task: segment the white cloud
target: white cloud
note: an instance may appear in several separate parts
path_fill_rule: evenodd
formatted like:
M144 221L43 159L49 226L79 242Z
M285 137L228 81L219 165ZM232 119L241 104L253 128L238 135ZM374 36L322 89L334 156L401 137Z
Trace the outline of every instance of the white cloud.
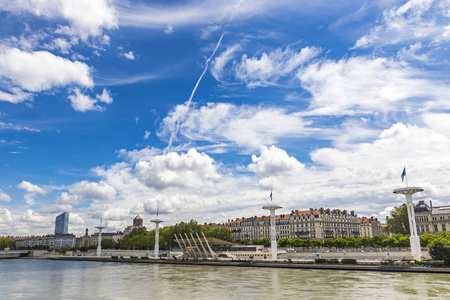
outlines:
M206 141L216 143L229 142L240 147L256 149L264 145L276 144L279 139L286 138L302 137L310 134L312 130L307 128L309 124L300 117L293 114L289 114L278 108L267 108L244 106L238 106L226 103L210 103L197 109L191 108L180 124L180 128L179 133L189 140L196 141ZM163 138L171 133L174 129L179 115L183 115L187 105L179 105L162 121L161 130L158 135Z
M95 98L91 98L91 97L82 93L79 88L73 88L72 93L68 97L74 110L78 111L83 112L91 110L96 111L102 111L106 108L95 104L101 102L108 104L112 104L113 100L108 90L104 89L103 90L102 94L97 94Z
M151 133L151 131L147 131L146 129L144 136L144 139L148 139Z
M69 22L70 26L61 26L58 32L74 35L78 35L81 39L86 40L91 36L101 36L104 29L114 29L118 27L117 14L115 9L108 0L79 0L75 1L69 0L23 0L19 1L0 1L1 10L13 12L17 13L23 11L31 13L44 18L64 18Z
M59 204L65 204L74 205L78 204L82 202L82 200L78 195L74 195L66 193L67 192L62 192L60 196L57 198L56 203Z
M378 112L388 112L392 110L417 110L422 108L428 103L423 100L431 101L436 109L437 102L448 98L450 91L447 83L436 80L426 79L426 74L404 63L392 59L382 58L354 57L347 59L342 59L336 62L328 60L312 64L299 72L298 77L301 81L301 85L313 96L308 114L326 115L367 114Z
M29 192L30 193L39 194L44 195L48 193L48 192L46 189L42 188L37 185L31 184L31 183L26 181L22 181L17 187L25 190Z
M173 26L169 26L171 25L167 26L164 30L164 33L168 35L172 34L174 29Z
M0 223L11 223L13 221L11 212L8 209L4 208L4 209L0 211Z
M49 227L50 226L48 225L53 223L52 216L49 215L45 216L34 211L35 210L28 209L25 214L19 217L19 220L23 222L31 223L32 225L36 227L43 228Z
M234 54L242 49L240 45L236 44L237 45L230 46L224 51L214 59L211 69L211 73L215 78L216 80L220 81L224 74L224 69L227 64L234 56Z
M448 23L450 19L448 12L450 9L450 3L446 0L410 0L401 6L388 9L383 12L383 17L381 24L373 28L370 34L365 35L356 42L354 48L363 48L380 45L387 45L420 40L439 43L440 42L449 40L448 31Z
M321 51L320 49L313 47L308 47L302 48L300 52L299 52L289 47L284 48L286 49L278 48L268 54L264 53L259 57L254 57L248 58L247 54L243 55L240 63L235 66L235 77L245 83L250 89L258 86L265 86L277 84L277 82L281 77L293 75L294 71L318 55Z
M0 47L0 77L7 81L9 93L2 92L0 95L0 100L8 101L14 103L22 102L31 98L31 95L25 92L38 92L56 87L61 87L73 84L89 87L93 86L93 81L90 72L90 68L85 64L77 61L73 62L67 59L53 55L52 53L45 51L26 52L15 48Z
M426 124L434 131L446 136L450 136L450 114L446 113L427 113L422 115L423 121Z
M9 202L11 201L11 197L5 192L1 189L0 190L0 201Z
M131 51L128 52L123 54L124 57L129 60L135 60L136 58L133 52Z
M5 123L1 121L0 122L0 129L3 130L10 130L25 131L36 132L40 132L40 130L38 129L25 126L18 125L11 123Z
M260 156L252 155L252 163L248 167L249 170L255 173L262 178L274 176L285 175L297 175L304 169L304 165L297 160L293 157L288 155L285 150L278 148L274 146L269 147L271 148L262 147Z
M171 5L151 4L141 4L133 3L133 5L121 3L117 3L120 8L119 21L122 26L132 26L150 28L167 28L167 26L177 26L201 24L209 24L225 22L230 22L241 19L247 19L267 12L273 9L287 4L292 2L292 7L296 7L294 2L290 1L248 0L243 2L237 0L225 1L211 0L213 1L200 0L198 1L191 1L187 3Z
M97 99L101 102L108 104L111 104L113 102L113 98L111 96L110 91L106 90L108 89L103 89L102 94L99 95L99 94L96 95L96 99Z
M139 179L149 187L160 189L172 187L178 187L182 188L191 187L200 187L213 184L213 181L218 180L221 176L217 171L217 167L214 163L214 160L204 153L199 153L194 149L190 149L187 153L181 154L173 152L163 155L155 156L149 161L141 161L136 164L135 171Z
M116 198L116 190L110 185L103 181L98 182L100 183L94 182L83 181L76 183L69 187L70 193L75 194L80 197L84 200L92 200L111 201Z

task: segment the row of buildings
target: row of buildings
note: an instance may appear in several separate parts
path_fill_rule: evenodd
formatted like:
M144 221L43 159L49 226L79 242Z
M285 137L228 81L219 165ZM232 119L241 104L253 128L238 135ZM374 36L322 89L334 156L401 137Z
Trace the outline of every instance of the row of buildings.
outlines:
M326 208L315 209L311 208L304 211L294 210L287 214L276 215L276 223L277 239L284 238L318 239L323 240L329 238L374 236L387 234L382 230L383 225L375 217L359 217L352 211ZM52 248L59 248L89 246L95 246L98 242L98 232L90 235L87 228L85 235L77 238L72 234L68 234L68 227L69 213L64 213L57 216L55 224L55 235L50 235L38 237L22 237L16 238L16 247L21 248L35 247L40 245ZM253 216L233 219L223 224L211 224L209 225L224 226L231 231L234 243L243 240L251 241L270 237L270 216ZM431 200L429 205L420 200L414 211L419 235L426 233L438 233L447 231L450 227L450 206L433 206ZM116 241L127 235L135 228L144 228L142 218L138 215L133 220L133 225L127 226L123 232L102 233L102 237Z
M309 210L303 211L295 210L288 214L275 215L275 220L277 235L277 239L282 238L321 239L347 237L353 237L383 235L381 224L376 218L370 218L364 217L360 218L352 211L324 208L316 209L310 208ZM235 241L261 239L270 237L270 216L254 216L246 218L244 217L228 221L225 225L231 232Z

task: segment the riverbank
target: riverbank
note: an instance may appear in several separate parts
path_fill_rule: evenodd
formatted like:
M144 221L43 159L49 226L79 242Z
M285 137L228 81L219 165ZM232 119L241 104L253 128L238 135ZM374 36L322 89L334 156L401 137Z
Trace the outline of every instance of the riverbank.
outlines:
M285 261L273 262L275 261L251 261L215 260L182 260L150 259L113 258L107 257L72 256L47 258L51 260L70 261L87 261L104 262L127 263L139 263L183 265L212 266L243 267L277 268L302 269L335 270L370 271L381 272L397 272L420 273L437 273L450 274L450 268L443 268L402 265L387 265L365 264L349 265L300 263L298 262L289 263Z

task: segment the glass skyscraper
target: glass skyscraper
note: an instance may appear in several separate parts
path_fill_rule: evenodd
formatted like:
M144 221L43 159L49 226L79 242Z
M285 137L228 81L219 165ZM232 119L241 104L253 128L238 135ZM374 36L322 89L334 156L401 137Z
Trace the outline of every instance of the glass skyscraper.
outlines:
M56 217L55 228L55 235L66 234L68 233L69 213L70 212L64 212Z

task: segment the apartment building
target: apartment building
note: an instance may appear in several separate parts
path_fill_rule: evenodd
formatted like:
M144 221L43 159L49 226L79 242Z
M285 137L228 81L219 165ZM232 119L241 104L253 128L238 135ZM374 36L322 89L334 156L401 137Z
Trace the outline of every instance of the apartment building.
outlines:
M360 219L359 217L360 227L360 236L364 237L365 236L372 237L376 235L387 235L382 231L382 227L380 222L379 222L377 218L371 217L369 218L365 217L361 217Z
M430 205L428 205L423 201L419 201L419 204L415 207L414 212L416 221L417 229L418 234L421 235L425 233L438 233L450 230L450 206L433 206L431 199L430 201Z

